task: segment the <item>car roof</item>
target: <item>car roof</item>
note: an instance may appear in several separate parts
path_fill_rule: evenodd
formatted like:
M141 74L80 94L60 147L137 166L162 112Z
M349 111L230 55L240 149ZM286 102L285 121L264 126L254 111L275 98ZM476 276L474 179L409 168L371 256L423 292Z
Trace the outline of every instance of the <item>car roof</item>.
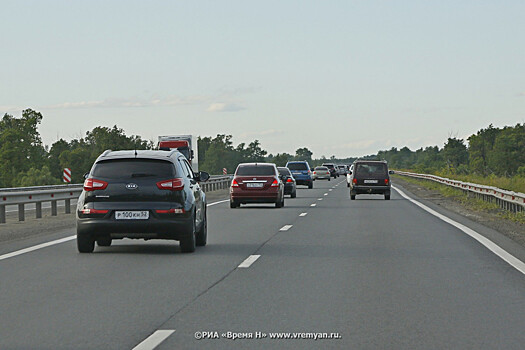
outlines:
M358 159L360 160L355 160L354 163L362 162L377 163L387 163L387 161L385 160L374 160Z
M268 166L266 165L275 166L275 163L256 162L252 162L254 163L240 163L239 166L256 166L261 165Z
M107 150L101 155L97 158L96 162L105 160L128 159L150 159L165 160L169 160L172 155L177 155L182 154L176 150L167 151L161 150L125 150L115 151Z

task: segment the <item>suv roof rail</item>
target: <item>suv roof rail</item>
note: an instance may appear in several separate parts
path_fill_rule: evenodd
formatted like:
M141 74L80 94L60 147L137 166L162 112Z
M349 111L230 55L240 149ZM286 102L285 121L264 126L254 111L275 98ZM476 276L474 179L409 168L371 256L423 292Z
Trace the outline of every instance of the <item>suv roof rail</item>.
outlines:
M105 150L101 156L105 156L109 153L113 151L110 149L106 149L108 150Z

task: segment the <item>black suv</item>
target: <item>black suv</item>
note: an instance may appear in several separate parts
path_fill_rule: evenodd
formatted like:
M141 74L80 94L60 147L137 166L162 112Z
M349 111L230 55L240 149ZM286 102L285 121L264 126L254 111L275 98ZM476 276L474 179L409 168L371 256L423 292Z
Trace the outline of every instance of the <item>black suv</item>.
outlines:
M138 239L167 239L180 241L181 252L193 252L196 246L206 246L207 238L206 196L199 186L199 181L207 181L210 175L205 172L194 173L188 161L179 151L146 150L106 151L98 157L84 181L84 189L79 198L77 208L77 250L82 253L91 253L94 249L94 241L100 246L110 246L113 239L131 238Z
M349 186L350 188L350 196L351 200L355 200L357 194L383 194L385 200L390 200L391 186L389 174L393 174L393 171L388 171L388 166L386 161L356 160L353 164L353 170L350 171L351 179Z

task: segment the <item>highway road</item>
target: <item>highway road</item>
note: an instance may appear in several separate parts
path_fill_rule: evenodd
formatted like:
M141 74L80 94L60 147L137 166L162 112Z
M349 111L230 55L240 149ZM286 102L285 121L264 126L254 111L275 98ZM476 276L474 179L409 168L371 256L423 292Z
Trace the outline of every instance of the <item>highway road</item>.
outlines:
M230 210L227 201L214 201L208 208L209 222L208 245L191 254L180 254L177 242L121 240L106 248L97 247L93 254L77 254L73 227L49 235L0 244L0 349L153 349L229 349L233 348L332 349L522 349L525 342L525 276L518 261L515 268L461 230L426 211L394 190L390 202L379 196L359 196L351 202L344 180L332 181L316 181L314 189L300 188L296 199L287 198L283 209L262 205L252 205ZM494 234L464 219L455 218L468 227ZM520 256L525 256L524 248L512 246L512 250ZM281 336L328 339L272 339Z

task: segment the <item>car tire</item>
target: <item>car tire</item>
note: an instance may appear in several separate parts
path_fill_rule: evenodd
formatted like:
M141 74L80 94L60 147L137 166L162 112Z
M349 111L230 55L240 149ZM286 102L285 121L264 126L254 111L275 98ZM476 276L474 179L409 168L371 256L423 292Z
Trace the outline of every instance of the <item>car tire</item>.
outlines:
M237 202L233 200L230 200L230 208L236 208L240 206L241 205Z
M179 245L180 243L180 249L182 253L190 253L194 252L196 248L195 231L195 220L194 215L191 219L191 223L188 228L186 236L180 240Z
M77 248L80 253L91 253L94 251L94 247L95 241L93 238L88 235L80 234L77 233Z
M350 187L350 185L351 184L347 183L347 187Z
M390 194L385 194L384 197L385 200L390 200Z
M282 208L284 203L284 200L279 200L275 203L275 207L278 208Z
M308 188L311 189L313 188L313 181L308 184Z
M207 243L207 211L205 211L203 222L201 225L201 229L198 230L196 234L196 245L199 246L205 246Z
M112 238L110 237L101 237L96 240L97 245L103 247L107 247L111 246L112 242Z
M356 199L356 195L352 195L351 193L350 198L351 200L355 200Z
M331 181L331 178L328 178L328 181Z
M291 198L296 198L297 195L296 190L294 190L291 195Z

